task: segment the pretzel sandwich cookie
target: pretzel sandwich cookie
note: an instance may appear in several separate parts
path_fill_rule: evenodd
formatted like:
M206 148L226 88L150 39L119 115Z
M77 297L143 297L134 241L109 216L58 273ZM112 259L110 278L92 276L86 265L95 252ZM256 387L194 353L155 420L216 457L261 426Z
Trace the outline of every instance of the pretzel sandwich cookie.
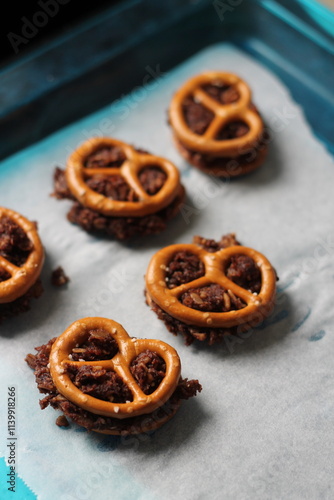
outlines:
M207 341L210 345L222 340L224 335L243 333L259 324L273 311L277 278L275 270L265 256L251 248L240 245L233 233L223 236L219 242L196 236L191 244L179 244L171 245L160 250L152 257L145 276L146 286L146 302L163 322L171 333L184 335L186 345L191 344L194 340Z
M252 97L251 89L245 81L235 74L215 71L209 71L190 78L173 96L169 108L169 122L172 129L175 145L183 157L191 164L207 173L218 176L227 177L234 177L249 173L257 168L264 162L267 152L267 146L268 138L265 137L264 124L260 114L251 101Z
M20 214L10 209L4 207L0 207L0 321L8 317L15 316L30 309L30 299L39 297L43 290L39 277L44 263L44 252L42 244L38 234L36 223L30 221Z
M65 170L56 168L54 175L55 197L59 199L67 198L75 202L68 214L68 219L89 232L105 233L117 239L122 240L132 237L159 233L165 229L168 221L178 213L185 196L185 191L181 183L178 169L167 159L153 155L114 138L101 137L88 139L69 156Z
M88 317L75 321L58 338L54 338L44 345L36 348L37 354L28 354L26 361L35 371L36 380L39 391L48 394L39 402L42 409L49 405L64 413L57 421L58 425L68 425L67 418L91 431L108 434L121 435L135 434L152 431L162 426L175 414L182 401L196 395L202 388L198 381L181 378L181 361L174 348L162 341L130 337L120 324L110 319L97 317Z

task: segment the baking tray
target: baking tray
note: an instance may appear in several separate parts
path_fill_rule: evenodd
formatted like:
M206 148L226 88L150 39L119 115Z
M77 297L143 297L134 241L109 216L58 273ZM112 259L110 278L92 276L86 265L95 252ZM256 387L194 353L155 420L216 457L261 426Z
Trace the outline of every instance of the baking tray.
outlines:
M322 147L307 148L307 144L287 125L279 154L272 154L267 166L254 175L227 186L213 183L182 163L160 134L162 127L151 127L143 143L137 140L138 131L129 134L129 120L115 131L122 137L134 139L141 147L155 142L154 150L177 158L192 204L205 185L208 189L207 205L196 218L196 228L180 218L168 232L148 242L141 241L125 245L94 239L68 224L64 216L67 208L49 197L46 187L51 183L51 167L61 163L84 129L64 126L83 118L89 131L105 113L102 108L127 94L131 98L150 74L149 82L189 60L201 50L227 40L279 76L304 111L314 132L332 153L332 43L328 34L299 2L234 2L168 2L168 7L157 2L127 2L79 26L70 37L58 39L2 71L6 79L7 97L2 116L2 157L12 156L0 164L6 197L12 186L19 206L13 209L30 208L24 213L37 220L48 250L43 282L55 264L62 263L71 276L70 294L54 291L46 284L47 292L32 309L30 317L20 317L3 331L3 345L21 352L14 357L16 376L9 375L8 386L19 380L19 468L18 485L26 481L24 498L74 500L109 495L121 500L168 498L200 499L206 498L243 499L250 498L331 499L332 475L328 469L333 465L330 437L332 371L330 365L332 322L327 278L333 274L331 247L318 246L332 230L330 216L331 164L322 160ZM187 376L198 376L205 389L196 403L189 402L173 425L132 449L131 443L85 435L79 428L59 438L59 429L54 426L54 414L39 411L37 392L22 360L28 350L62 330L58 317L75 319L91 313L118 319L134 334L138 316L129 313L119 289L120 278L131 285L131 295L140 305L140 337L152 331L153 315L143 302L143 261L147 254L172 242L189 242L195 231L208 231L213 219L217 233L227 227L241 233L241 240L263 251L278 266L280 303L277 312L248 345L245 341L239 354L227 356L217 349L203 349L203 356L183 346L181 340L168 337L162 325L154 326L154 337L177 343ZM193 475L179 467L168 491L150 491L151 476L163 480L161 462L196 456ZM112 311L117 311L117 318L110 312L110 294L101 298L101 310L91 299L102 284L93 275L97 266L105 271L106 282L113 281ZM206 355L222 376L224 388L220 403L222 411L214 413L217 391L207 369ZM136 125L153 113L163 116L154 95L144 103L144 116L137 117ZM89 293L79 279L83 268L80 256L89 256ZM216 444L220 454L198 455L202 442ZM303 145L311 158L317 158L319 172L304 163ZM60 132L17 155L11 155L55 131ZM173 87L167 77L158 90L168 96ZM43 201L37 201L35 179L44 187ZM258 73L250 76L255 92L262 73L258 66ZM266 114L286 100L280 98L266 106ZM212 421L219 423L219 432L207 433ZM229 455L228 438L235 435L233 453ZM198 488L198 496L186 494L191 485ZM143 464L145 481L138 475L137 464ZM47 488L42 475L49 465ZM320 273L309 273L314 261ZM87 115L101 108L92 121ZM63 492L51 493L56 483ZM83 469L80 459L90 457ZM187 456L186 442L194 452ZM242 439L249 434L252 446ZM254 457L254 462L245 464L245 458ZM296 141L297 153L288 140ZM240 423L240 434L232 422ZM269 452L257 457L262 448ZM217 476L222 484L215 489ZM283 399L284 407L276 407Z
M112 102L142 83L149 65L153 80L155 72L169 70L200 50L214 43L228 41L241 48L277 74L290 90L293 97L302 107L314 132L330 151L334 151L333 129L334 89L333 53L334 14L315 1L233 0L171 0L165 3L152 0L131 0L102 11L93 17L72 28L70 33L56 37L32 52L2 68L0 83L0 131L1 135L0 160L37 141L68 124Z

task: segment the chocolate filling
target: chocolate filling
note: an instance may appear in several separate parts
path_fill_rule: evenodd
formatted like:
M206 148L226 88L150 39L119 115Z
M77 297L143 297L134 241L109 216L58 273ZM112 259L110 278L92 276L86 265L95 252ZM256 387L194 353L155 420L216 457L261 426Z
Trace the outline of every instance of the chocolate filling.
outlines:
M146 350L138 355L132 362L130 368L131 373L144 393L148 395L152 393L157 389L164 377L166 372L166 365L163 359L156 353L149 350Z
M98 147L96 151L87 156L84 162L84 168L105 168L109 167L116 168L120 167L126 159L126 157L123 151L120 147L116 146L111 147L109 146Z
M218 103L226 105L238 101L240 96L236 88L232 85L225 84L222 82L216 82L208 84L202 86L202 88L207 94L218 102Z
M241 255L234 255L231 259L226 271L226 276L232 281L241 287L246 289L254 293L260 293L261 287L261 272L259 268L252 258L248 257L250 256L239 254Z
M220 250L231 246L240 245L240 242L236 239L236 235L233 233L228 233L230 234L223 235L219 241L213 240L215 239L210 239L204 238L200 236L194 236L192 243L204 249L208 252L216 252Z
M194 97L188 96L190 97L185 98L182 104L182 108L185 121L192 132L193 132L199 135L203 135L207 129L214 118L214 113L210 110L200 103L195 101Z
M205 271L204 269L204 265L198 257L190 252L186 251L180 251L175 254L170 262L166 271L166 280L168 288L171 289L176 287L182 284L190 282L203 276Z
M190 289L181 295L180 299L179 299L182 304L193 309L205 312L228 312L228 311L241 309L247 305L239 298L235 296L231 290L226 290L218 284L210 284L210 285L198 288L194 288Z
M94 329L90 331L86 341L81 345L74 348L71 353L71 357L73 361L85 361L104 360L113 358L118 352L118 344L111 335L107 332L101 329Z
M240 120L235 120L237 121L232 121L226 124L218 133L216 137L217 140L227 140L241 137L245 135L249 132L249 126L244 122Z
M94 366L86 365L78 367L69 364L67 367L67 371L73 384L84 393L98 399L115 403L124 403L127 401L132 401L132 394L119 375L115 372L99 366Z
M25 263L29 255L33 249L33 244L21 227L16 224L13 220L6 216L0 219L0 255L15 265L20 267Z
M51 278L51 282L53 286L60 287L66 285L70 280L68 276L65 273L62 267L58 266L55 270L52 271Z
M121 201L128 201L133 202L138 201L138 197L135 192L120 175L105 176L101 175L96 175L86 180L86 183L89 188L96 192L114 200Z
M173 414L180 401L196 395L202 388L197 380L180 379L176 389L168 402L151 414L121 419L100 416L82 409L69 401L59 393L53 382L49 369L49 358L52 346L56 338L53 338L46 344L36 348L37 354L28 354L25 361L34 370L38 389L41 393L48 394L39 402L42 410L49 405L55 409L60 410L68 417L78 424L90 430L115 430L123 434L140 432L143 427L148 428L169 414ZM68 372L73 383L85 393L103 400L121 403L132 400L131 392L120 377L114 372L98 366L82 365L78 367L68 364ZM151 394L159 385L165 374L166 369L164 361L154 352L147 350L138 355L131 363L130 370L138 384L145 394ZM80 359L98 360L113 357L118 351L117 344L112 337L102 330L90 330L87 341L76 349L84 349L79 353L73 349L71 356L73 360L77 356L84 356ZM67 425L62 423L57 425Z

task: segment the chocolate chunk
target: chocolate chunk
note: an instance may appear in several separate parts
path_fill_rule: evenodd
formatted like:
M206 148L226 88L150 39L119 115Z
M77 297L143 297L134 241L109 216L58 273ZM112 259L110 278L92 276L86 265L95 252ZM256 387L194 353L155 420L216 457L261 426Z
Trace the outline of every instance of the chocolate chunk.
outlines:
M123 151L120 147L116 146L111 147L109 146L105 146L101 148L98 148L95 152L91 154L85 159L84 166L87 168L116 168L121 166L126 159L125 155Z
M216 136L217 141L218 140L228 140L241 137L247 134L250 130L248 125L244 122L240 120L236 120L228 123L220 130Z
M74 385L84 393L101 400L117 403L124 403L133 399L132 394L119 375L115 372L102 367L86 365L78 366L68 364L67 367L67 371Z
M0 219L0 255L12 263L17 266L22 266L26 261L33 248L33 244L21 227L16 224L11 218L5 216Z
M187 251L180 251L175 254L170 262L169 262L166 274L166 280L168 288L172 289L182 284L187 283L203 276L205 271L204 270L204 266L200 259L195 255Z
M150 195L154 195L158 193L165 183L167 178L166 174L162 171L160 167L153 166L149 166L141 170L138 177L140 182L146 193Z
M51 277L51 281L52 285L59 287L63 286L69 282L70 280L68 276L65 273L62 267L60 266L59 266L52 272Z
M69 422L68 421L64 415L60 416L56 419L56 425L60 427L67 427L69 426Z

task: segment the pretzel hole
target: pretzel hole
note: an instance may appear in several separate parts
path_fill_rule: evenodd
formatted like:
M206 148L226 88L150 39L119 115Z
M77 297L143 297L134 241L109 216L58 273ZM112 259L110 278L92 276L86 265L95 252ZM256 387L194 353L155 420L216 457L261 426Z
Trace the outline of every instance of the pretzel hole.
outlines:
M33 244L21 227L10 218L6 216L0 219L0 255L13 264L20 267L24 265L33 248Z
M222 127L219 131L216 136L216 140L227 140L242 137L248 133L250 129L247 123L241 120L236 120L229 122Z
M252 258L246 255L241 254L233 255L227 264L225 271L226 276L232 281L241 287L250 291L253 293L260 293L262 284L262 278L260 268Z
M167 174L158 166L154 165L150 165L145 167L139 172L138 178L142 186L146 193L150 195L154 195L158 193L165 183L167 179Z
M94 175L86 181L87 186L94 191L108 198L119 201L129 201L131 202L138 201L138 197L134 190L132 189L121 175L113 175L109 176L101 175Z
M123 151L119 146L100 146L93 152L87 156L84 160L83 164L85 168L116 168L121 167L126 159L125 153Z
M114 403L124 403L133 401L133 396L130 390L119 375L113 370L98 366L86 365L77 366L69 364L67 364L67 372L73 384L83 393L98 399Z
M86 339L83 343L75 346L72 350L69 357L74 361L91 361L112 359L119 351L118 345L115 339L110 334L110 333L102 329L93 329L90 330Z
M172 289L182 284L188 283L205 275L205 268L203 263L198 256L188 251L180 251L175 253L168 265L165 269L166 273L165 281L168 288Z
M219 103L225 105L233 103L239 101L240 95L236 88L232 85L229 85L221 81L217 81L202 86L202 90L204 90L208 95Z
M190 308L205 312L225 312L242 309L248 304L244 302L231 291L224 288L217 284L214 283L203 287L192 288L182 294L179 299L182 304Z
M0 283L7 280L11 278L10 272L9 274L5 269L0 268Z
M149 350L145 350L135 357L131 363L130 368L131 373L143 392L148 395L154 392L158 388L166 373L166 363L157 353Z
M184 99L182 106L182 110L185 121L190 130L194 133L199 135L203 135L215 117L214 113L199 102L196 101L193 96L189 96Z

